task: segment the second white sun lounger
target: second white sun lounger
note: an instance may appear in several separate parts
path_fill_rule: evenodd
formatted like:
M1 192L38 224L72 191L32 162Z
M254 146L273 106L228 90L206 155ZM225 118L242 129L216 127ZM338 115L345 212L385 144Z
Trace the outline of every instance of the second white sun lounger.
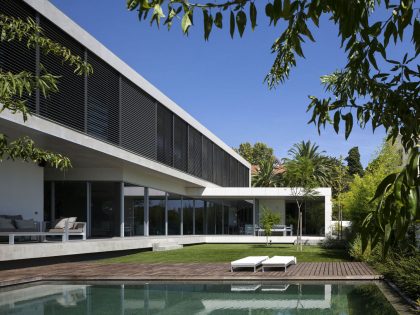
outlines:
M297 263L296 257L292 256L273 256L273 257L262 262L262 270L264 273L264 268L271 267L281 267L285 268L285 272L286 270L288 265Z
M263 261L267 260L270 257L266 256L250 256L234 261L231 262L231 271L232 273L234 268L243 268L247 267L250 268L254 268L254 272L256 272L256 268L261 265Z

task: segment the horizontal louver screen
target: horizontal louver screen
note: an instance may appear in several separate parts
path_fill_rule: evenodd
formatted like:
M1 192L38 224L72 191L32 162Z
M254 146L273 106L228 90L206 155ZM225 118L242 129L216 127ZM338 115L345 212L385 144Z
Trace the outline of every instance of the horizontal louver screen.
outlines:
M88 84L87 89L88 101L87 124L87 132L91 135L112 143L117 144L119 143L119 76L117 72L107 64L92 53L88 52L88 62L93 66L93 74L88 75Z
M203 179L210 181L214 180L213 179L213 144L207 137L203 136L202 155L202 175Z
M174 167L185 172L187 171L188 165L188 124L183 120L177 116L174 116Z
M189 132L188 157L189 155L188 164L188 172L193 175L200 177L202 176L202 136L200 132L189 126Z
M85 80L84 75L78 75L74 73L74 68L62 61L62 58L52 54L46 54L40 53L40 63L45 67L46 71L54 75L59 76L57 85L59 92L55 93L51 93L45 98L42 94L40 97L40 114L43 116L65 125L71 127L80 131L84 131L85 125L85 114L84 89ZM45 35L54 41L70 49L72 53L84 58L84 50L82 46L69 36L45 19L41 19L40 24L44 31Z
M51 54L46 55L41 51L39 55L40 66L36 64L37 58L36 49L27 49L26 44L17 41L7 42L0 42L0 71L16 73L27 71L34 74L43 66L48 72L58 76L58 93L50 93L46 99L41 94L37 99L35 91L26 97L27 105L32 111L41 116L150 159L217 184L221 186L248 186L249 178L249 169L186 122L156 100L92 52L89 51L75 39L59 28L52 22L37 13L21 0L0 0L0 13L25 19L29 17L38 20L46 36L70 49L72 53L83 57L87 56L87 62L92 65L93 73L87 77L76 75L73 67L69 66L61 59Z
M157 112L157 160L169 166L173 166L173 116L172 112L162 105L158 103Z
M122 78L121 87L121 146L124 148L149 158L156 160L157 155L156 150L157 137L156 132L156 104L154 100L138 87L133 84L125 78Z

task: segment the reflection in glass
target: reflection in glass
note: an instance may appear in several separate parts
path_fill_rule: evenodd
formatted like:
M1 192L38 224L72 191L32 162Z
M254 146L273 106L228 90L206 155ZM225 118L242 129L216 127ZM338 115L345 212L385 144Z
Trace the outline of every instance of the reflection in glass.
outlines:
M228 315L245 314L344 314L396 315L397 313L376 285L371 283L297 284L272 282L268 283L255 282L251 283L152 283L133 284L53 284L37 285L0 292L0 313L7 315L29 314L34 315L76 314L80 315L119 314L127 315L132 314L223 314Z
M149 235L165 235L165 217L166 197L166 193L155 189L149 189Z
M87 214L87 186L86 182L75 182L68 181L64 182L55 182L55 218L57 219L61 217L77 217L77 222L86 222Z
M168 235L180 235L181 216L182 202L181 198L180 196L169 194L171 195L168 195L167 205L168 217Z
M325 235L325 224L324 220L319 220L319 218L324 218L325 214L325 204L324 200L318 199L320 200L316 200L306 201L302 208L302 218L303 216L302 224L303 228L302 229L303 235L320 236ZM286 225L290 225L292 224L294 228L297 226L298 208L295 202L289 201L291 202L286 202Z
M186 235L192 235L193 233L193 226L194 220L193 222L194 216L193 214L194 210L194 200L187 199L183 199L183 234Z
M133 236L144 235L144 191L145 191L144 187L137 186L131 185L126 185L124 188L124 232L125 236Z
M109 237L120 236L120 207L121 183L117 182L91 182L91 206L92 228L92 236L99 237Z
M205 225L204 226L205 213L205 202L202 200L194 200L195 212L195 234L200 235L205 234L205 229L204 231Z

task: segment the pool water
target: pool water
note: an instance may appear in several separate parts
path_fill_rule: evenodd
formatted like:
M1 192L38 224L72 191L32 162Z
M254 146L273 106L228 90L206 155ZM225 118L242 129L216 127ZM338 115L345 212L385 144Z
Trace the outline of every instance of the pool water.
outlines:
M211 314L215 315L222 314L232 315L243 314L257 314L261 315L282 314L354 314L373 315L378 314L385 315L397 313L392 306L374 283L290 284L289 283L267 283L164 283L88 284L84 283L56 284L45 283L0 291L0 314L57 315L75 314L79 315L134 314Z

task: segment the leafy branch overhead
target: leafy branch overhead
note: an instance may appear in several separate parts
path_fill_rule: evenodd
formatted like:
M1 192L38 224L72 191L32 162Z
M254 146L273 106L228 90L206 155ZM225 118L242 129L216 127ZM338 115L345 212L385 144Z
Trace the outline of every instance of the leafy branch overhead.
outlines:
M78 75L93 73L92 67L79 56L75 55L67 48L52 40L45 36L41 27L31 18L24 20L0 14L0 41L4 43L15 41L24 43L28 49L39 49L42 54L52 54L61 58L65 64L66 63L74 68L74 72ZM57 84L59 77L51 74L40 64L40 74L25 71L14 73L0 69L0 113L8 110L13 114L21 114L25 122L30 114L26 105L27 99L38 90L45 98L50 93L58 92ZM65 169L71 166L70 160L66 157L37 147L33 141L27 137L18 138L11 142L8 139L7 135L0 133L0 161L4 158L19 159L26 161L31 161L42 164L46 163L55 168Z
M247 27L253 30L262 23L257 20L265 16L266 23L273 27L275 39L271 48L274 58L273 63L264 80L271 89L289 78L292 68L296 67L299 57L304 59L303 42L308 41L315 42L315 37L312 33L318 29L321 18L325 17L337 27L341 46L347 57L347 63L343 68L321 78L321 83L326 87L326 96L322 97L310 96L307 110L312 113L309 123L314 123L320 133L327 123L332 125L338 134L342 128L347 140L355 124L363 128L370 125L373 131L381 126L385 128L392 142L398 140L414 162L404 167L405 175L398 175L392 183L387 179L378 188L377 198L383 199L378 208L378 215L390 217L389 225L384 227L380 220L370 220L376 228L366 232L372 238L377 231L388 245L392 238L388 237L390 228L397 231L399 235L407 232L407 224L419 216L418 203L416 213L404 210L408 221L400 222L391 219L399 214L387 196L391 194L406 206L414 201L409 196L415 194L414 198L419 199L419 192L412 189L408 180L395 180L408 175L418 183L419 177L417 170L412 167L418 160L418 145L420 137L420 68L419 64L420 42L420 9L415 0L269 0L263 2L252 0L227 0L223 2L214 0L207 3L178 0L127 0L127 9L138 12L139 21L147 20L151 11L150 23L160 25L160 20L165 19L164 23L170 29L176 19L180 19L182 30L186 35L194 24L194 13L203 14L204 39L208 39L215 26L219 29L228 28L232 38L236 32L242 37ZM390 55L390 45L403 56L396 58ZM399 199L400 190L403 197Z

